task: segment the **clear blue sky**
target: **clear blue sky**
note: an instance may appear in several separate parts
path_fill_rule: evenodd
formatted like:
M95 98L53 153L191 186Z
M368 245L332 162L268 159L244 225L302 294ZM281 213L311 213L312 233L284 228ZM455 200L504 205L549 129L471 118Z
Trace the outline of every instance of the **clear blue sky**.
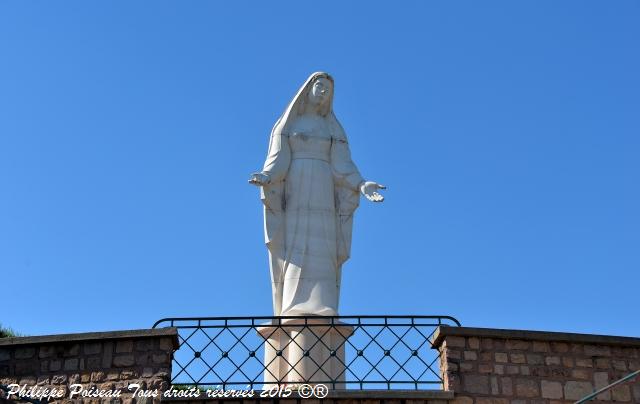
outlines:
M30 335L148 327L164 316L271 315L270 288L259 191L246 183L249 174L263 165L270 129L303 80L313 71L328 70L336 79L335 111L350 139L353 157L365 177L388 185L385 204L374 205L363 200L355 220L352 257L343 270L342 314L450 314L470 326L639 335L640 235L640 3L636 1L407 1L403 2L297 1L43 1L1 1L0 7L0 323Z

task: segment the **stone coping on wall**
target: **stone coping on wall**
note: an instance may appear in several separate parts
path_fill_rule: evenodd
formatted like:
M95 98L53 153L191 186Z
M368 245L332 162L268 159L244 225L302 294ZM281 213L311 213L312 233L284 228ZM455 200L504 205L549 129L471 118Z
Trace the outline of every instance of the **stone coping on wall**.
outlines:
M171 337L173 342L174 349L179 348L178 334L177 329L173 327L166 328L129 330L100 332L78 333L37 336L16 337L0 338L0 346L10 346L31 345L53 343L58 344L68 342L118 340L136 338L159 337Z
M445 337L449 336L491 338L523 340L529 340L596 344L617 345L631 347L640 347L640 338L619 336L557 332L522 330L500 329L486 328L460 327L440 326L434 334L432 341L432 347L437 348L441 345Z

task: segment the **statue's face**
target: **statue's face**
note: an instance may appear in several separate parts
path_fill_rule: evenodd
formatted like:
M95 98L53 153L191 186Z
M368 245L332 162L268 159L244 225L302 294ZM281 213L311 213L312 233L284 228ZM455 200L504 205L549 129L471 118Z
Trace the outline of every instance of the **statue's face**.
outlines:
M325 103L329 98L331 87L331 83L327 78L321 77L314 81L312 88L309 94L309 100L311 104L316 105L321 105Z

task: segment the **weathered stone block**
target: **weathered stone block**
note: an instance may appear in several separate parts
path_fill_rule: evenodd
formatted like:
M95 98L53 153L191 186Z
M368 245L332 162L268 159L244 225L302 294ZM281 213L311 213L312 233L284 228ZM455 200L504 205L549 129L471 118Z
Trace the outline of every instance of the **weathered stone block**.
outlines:
M54 372L56 372L62 369L62 360L56 359L55 360L51 360L49 363L49 371Z
M508 365L505 367L506 373L506 374L510 375L514 375L519 374L519 366L513 365Z
M462 359L462 351L456 349L446 348L444 351L444 357L448 359L451 359L458 360Z
M530 341L520 340L505 340L505 345L508 350L526 350L530 349L531 343Z
M545 364L548 366L559 366L561 363L560 357L556 356L549 356L545 357Z
M36 378L32 376L27 376L29 377L24 377L20 379L19 384L22 385L27 384L25 385L31 386L36 384Z
M478 372L481 373L487 373L485 374L493 373L493 368L492 364L488 363L480 363L478 366Z
M45 385L49 385L50 383L50 377L46 376L39 376L37 379L36 384L40 386Z
M517 364L522 364L526 363L525 355L522 353L511 353L510 355L511 359L511 362Z
M39 347L38 357L41 358L51 358L57 356L57 350L55 346L43 346Z
M527 363L533 365L540 365L544 364L544 359L542 355L538 354L527 354L526 357Z
M569 346L567 343L559 342L552 342L551 344L551 348L553 352L561 353L565 353L569 351Z
M0 362L5 361L7 361L11 359L11 351L8 349L0 349Z
M493 361L494 356L493 352L487 351L483 351L485 352L480 352L479 357L481 362L482 361Z
M481 394L489 394L489 377L485 375L474 375L470 374L463 377L463 385L464 391L468 393Z
M520 374L523 375L527 376L530 375L530 367L528 366L523 365L521 366L520 367Z
M580 399L589 394L593 391L593 386L591 382L583 381L567 381L564 387L564 393L565 399L570 400L576 400Z
M610 356L611 354L610 347L605 345L585 345L584 347L584 351L585 355L590 356Z
M467 360L477 360L478 356L476 351L464 351L464 359Z
M613 401L623 402L627 402L631 401L631 391L629 385L618 385L611 390L611 394Z
M577 368L572 370L571 375L572 378L580 380L590 380L591 378L591 374L590 370L586 369Z
M138 377L138 373L136 371L132 370L125 370L120 373L120 379L123 380L128 380L133 379Z
M509 404L509 399L503 398L489 397L478 397L476 400L476 404Z
M538 366L535 366L531 367L530 372L531 376L542 377L549 377L551 373L551 369L547 366L542 365Z
M592 368L593 366L593 359L589 358L584 359L582 358L576 358L576 366L579 367L585 367Z
M498 380L497 376L491 376L490 379L491 394L494 395L499 395L499 387Z
M154 350L154 340L150 339L142 339L144 340L139 340L135 342L136 350L139 351L147 351ZM448 339L452 337L447 337L447 339Z
M80 374L76 373L69 376L69 384L76 384L80 382Z
M551 377L562 378L569 378L571 373L571 369L567 368L550 368L550 375Z
M562 357L562 365L565 367L570 368L574 367L574 362L572 357Z
M67 376L65 375L53 375L51 379L51 383L56 385L61 384L63 384L67 382Z
M482 349L489 350L495 349L494 348L494 343L493 339L489 338L482 338L481 341L481 345Z
M64 356L67 357L78 356L80 351L80 345L76 343L71 343L73 344L69 344L64 347Z
M87 342L89 343L85 343L83 347L83 351L85 355L92 355L101 353L102 349L102 343L100 342Z
M540 396L540 389L537 381L530 379L524 379L518 378L515 383L516 389L516 395L519 397L534 398Z
M135 357L131 354L127 354L129 355L119 355L114 357L113 360L113 366L118 367L129 367L134 365L135 363Z
M137 353L136 356L136 365L144 366L152 364L151 363L151 355L153 355L149 352L144 352L146 353ZM448 361L447 364L449 363Z
M508 361L508 354L506 353L500 352L496 352L495 355L495 361L499 363L507 363Z
M16 359L27 359L31 358L35 356L35 348L33 347L24 347L22 348L16 348L14 354Z
M513 394L513 382L511 378L509 377L502 377L500 381L501 381L502 390L502 394L508 396L512 396Z
M100 357L91 357L86 359L86 368L92 370L97 369L101 367L101 363L102 361Z
M560 382L555 381L541 380L541 390L543 398L552 399L563 399L563 388Z
M446 347L450 347L465 348L466 344L465 339L464 337L454 336L447 336L445 340L445 345Z
M480 348L480 339L476 337L470 337L467 339L467 343L470 349L477 350Z
M505 370L504 369L504 365L500 364L495 364L494 367L494 373L498 375L503 375Z
M103 346L102 365L103 368L110 368L112 364L114 346L113 342L109 341L105 342Z
M122 341L117 341L115 348L115 352L118 353L131 353L133 350L133 341L131 340L124 340Z
M550 351L550 347L548 342L534 341L533 342L533 346L532 348L534 352L545 352L545 353Z
M103 382L105 379L105 373L101 371L91 372L91 382Z
M64 360L64 370L67 371L73 371L78 369L78 358L69 358Z
M165 353L161 353L159 354L153 354L153 362L156 364L161 364L168 363L169 361L169 355Z
M174 351L173 350L173 341L172 339L167 337L168 338L164 338L160 339L159 345L159 349L162 350L170 352Z
M120 376L120 373L116 371L108 371L106 375L106 380L109 381L115 381L119 380Z
M143 369L141 377L144 378L149 378L153 376L153 368L147 367Z
M633 386L633 394L635 402L640 402L640 383L635 383Z
M450 400L450 404L473 404L473 400L471 397L463 396L459 396L455 395L457 396L451 401ZM407 404L409 404L408 401L410 400L406 400L407 402Z
M584 348L583 350L584 344L580 343L572 343L570 346L570 351L573 355L574 356L582 355L584 352Z
M608 372L594 372L594 382L596 390L603 388L609 384L609 379ZM607 401L611 399L611 394L609 389L608 391L604 392L597 396L597 400L605 400Z
M14 370L15 368L15 374L19 376L23 376L36 374L36 373L39 368L38 363L34 361L20 361L15 364Z
M625 371L628 369L624 360L615 360L615 359L610 362L615 370ZM632 369L635 370L637 369Z

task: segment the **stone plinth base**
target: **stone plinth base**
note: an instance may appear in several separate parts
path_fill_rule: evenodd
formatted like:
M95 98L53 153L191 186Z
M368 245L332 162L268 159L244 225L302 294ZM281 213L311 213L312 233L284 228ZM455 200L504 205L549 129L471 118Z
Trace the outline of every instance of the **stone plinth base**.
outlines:
M344 345L353 332L353 327L340 322L325 318L311 319L299 319L273 320L260 326L258 330L259 335L265 340L265 353L264 362L265 366L264 383L283 383L293 385L306 382L326 383L330 381L336 381L335 386L329 386L334 389L344 389L345 371L345 352Z

